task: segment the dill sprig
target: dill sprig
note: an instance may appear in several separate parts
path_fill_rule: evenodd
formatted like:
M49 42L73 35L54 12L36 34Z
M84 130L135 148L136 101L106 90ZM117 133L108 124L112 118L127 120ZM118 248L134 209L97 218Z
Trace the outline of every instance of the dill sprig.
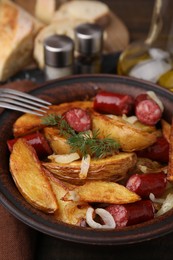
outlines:
M112 139L107 137L102 139L98 138L99 132L100 131L94 131L91 136L91 131L88 131L76 133L70 126L67 122L67 121L62 118L64 117L57 115L51 114L47 116L42 118L42 124L48 125L51 126L57 126L60 131L60 135L64 136L67 140L67 142L70 146L73 152L80 151L81 155L85 157L88 153L92 156L91 157L99 158L103 158L107 156L111 155L118 151L119 147L119 145L116 141Z
M81 132L75 135L69 137L67 141L70 146L72 147L72 151L80 151L83 157L84 155L84 157L88 154L90 154L92 158L93 157L99 158L103 158L114 153L118 151L119 146L117 142L114 140L110 138L106 138L100 139L97 137L98 133L98 131L93 133L93 136L90 135L90 131L85 131L87 132Z
M65 121L61 115L49 114L51 115L46 116L42 118L42 122L41 123L45 125L52 126L57 126L60 131L60 135L65 136L63 137L68 138L69 135L75 135L76 133L70 126L67 122L66 119Z

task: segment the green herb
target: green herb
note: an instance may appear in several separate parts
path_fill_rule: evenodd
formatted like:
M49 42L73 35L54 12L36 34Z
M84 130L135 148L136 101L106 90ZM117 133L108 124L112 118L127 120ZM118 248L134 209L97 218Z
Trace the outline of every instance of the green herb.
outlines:
M73 151L80 151L83 156L85 156L90 153L91 157L102 158L107 157L105 156L111 155L117 151L118 151L119 146L117 142L114 140L110 138L106 138L102 139L97 138L98 132L97 133L93 133L93 137L91 137L90 132L91 131L88 131L84 132L80 132L80 133L73 136L70 136L67 141L70 146L71 146Z
M70 126L67 122L67 121L62 118L62 116L52 114L42 118L42 124L48 125L51 126L57 126L60 131L60 135L64 136L67 140L67 142L70 146L71 147L73 152L80 151L80 152L83 156L87 156L85 155L89 154L93 157L99 158L103 158L109 155L111 155L118 151L119 147L119 144L114 140L110 138L104 138L102 139L98 138L99 132L100 131L93 132L91 137L91 132L89 131L82 132L76 133Z
M51 115L46 116L42 118L42 122L41 123L45 125L52 126L57 126L60 131L60 135L64 136L64 137L68 138L69 135L73 135L77 134L75 132L70 126L67 122L66 119L65 121L61 115L49 114Z

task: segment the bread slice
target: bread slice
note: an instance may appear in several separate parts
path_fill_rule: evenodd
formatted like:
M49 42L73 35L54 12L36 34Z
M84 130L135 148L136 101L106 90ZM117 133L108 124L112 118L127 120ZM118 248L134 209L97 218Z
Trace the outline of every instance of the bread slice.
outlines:
M23 9L17 5L8 0L0 0L0 33L1 37L0 44L0 82L6 81L9 77L13 75L20 70L25 66L31 61L33 48L34 44L34 40L35 36L42 27L42 24L39 22Z
M55 21L64 19L64 20L69 18L70 17L76 19L83 19L89 22L97 23L98 24L104 27L107 26L110 20L110 15L109 17L110 10L108 6L104 3L99 1L79 0L75 0L62 4L60 7L55 13L54 17L53 17L52 21Z

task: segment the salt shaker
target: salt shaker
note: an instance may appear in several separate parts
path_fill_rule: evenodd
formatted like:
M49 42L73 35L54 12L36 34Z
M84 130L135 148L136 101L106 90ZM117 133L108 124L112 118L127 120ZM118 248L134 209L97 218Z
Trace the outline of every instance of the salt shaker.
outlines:
M45 39L44 44L44 50L45 70L45 75L47 80L55 79L58 78L70 75L73 73L73 64L74 48L74 44L72 39L64 35L53 35Z
M97 73L101 72L101 58L103 42L103 31L99 25L88 23L84 23L86 24L81 24L74 29L75 37L75 49L76 53L75 66L75 73L79 74L88 73Z

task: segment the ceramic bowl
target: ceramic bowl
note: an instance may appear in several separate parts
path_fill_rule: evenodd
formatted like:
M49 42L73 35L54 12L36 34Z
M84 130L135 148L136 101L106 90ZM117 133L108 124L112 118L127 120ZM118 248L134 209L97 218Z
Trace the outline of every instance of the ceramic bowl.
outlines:
M6 144L6 140L12 137L12 126L14 122L21 114L20 112L5 110L0 116L0 145L1 149L0 166L0 202L10 213L23 222L33 228L48 235L58 238L79 243L103 245L120 245L136 243L142 241L156 238L165 235L173 230L173 210L171 210L165 214L150 221L140 224L124 228L120 228L110 231L97 230L74 226L55 221L53 217L45 214L35 209L26 202L21 195L15 185L9 172L9 152ZM44 85L31 92L34 95L42 98L55 104L76 100L81 100L93 97L100 88L109 91L129 94L135 96L140 93L150 90L153 90L163 102L165 108L164 113L165 120L171 121L173 108L173 93L153 84L147 82L125 77L104 74L102 75L94 75L74 76L45 83Z

